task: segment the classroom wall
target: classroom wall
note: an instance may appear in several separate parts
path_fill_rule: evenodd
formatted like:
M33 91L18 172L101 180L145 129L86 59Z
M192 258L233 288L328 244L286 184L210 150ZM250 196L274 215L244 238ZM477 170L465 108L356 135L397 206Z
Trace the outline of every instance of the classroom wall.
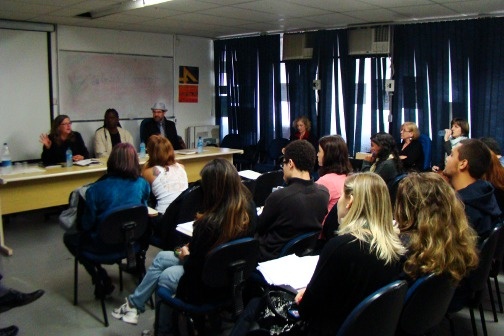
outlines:
M64 26L58 26L53 39L53 92L54 98L52 102L55 115L67 113L61 110L58 103L59 99L58 66L58 55L61 50L119 54L173 57L174 65L173 91L174 102L167 102L173 109L178 133L185 139L186 129L191 126L208 125L215 125L214 110L213 44L212 40L203 38L168 34L145 33L102 29ZM191 66L199 68L198 103L178 103L178 72L179 66ZM93 138L95 130L104 124L100 121L88 121L84 122L75 122L72 128L82 134L90 151L93 149ZM122 127L130 131L138 148L139 141L139 129L140 119L121 120ZM145 102L145 110L137 118L151 117L150 108L155 102ZM109 107L113 107L112 101Z

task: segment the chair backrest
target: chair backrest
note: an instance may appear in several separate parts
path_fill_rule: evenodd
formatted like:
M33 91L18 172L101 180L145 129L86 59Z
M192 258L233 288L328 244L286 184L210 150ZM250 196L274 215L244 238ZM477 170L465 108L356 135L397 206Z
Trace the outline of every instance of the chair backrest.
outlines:
M243 147L241 136L238 134L234 134L230 133L225 136L224 137L220 143L220 147L238 149L242 149Z
M339 228L337 205L338 204L335 204L328 213L325 219L322 231L322 234L325 240L328 240L336 236L336 232Z
M281 170L272 171L263 173L256 179L255 184L253 197L255 204L259 207L264 205L266 199L271 193L273 188L280 186L284 184L283 175L283 171Z
M154 245L166 250L171 250L189 241L190 237L185 237L177 232L176 229L177 224L188 222L194 220L197 212L203 210L203 194L202 189L199 184L197 184L189 187L178 196L168 207L162 218L160 223L159 242Z
M126 206L110 210L103 215L103 219L98 225L98 232L99 238L103 243L113 245L123 245L127 260L127 267L130 268L136 267L136 256L137 242L146 232L148 225L148 213L146 205L137 205L135 206Z
M418 335L423 335L425 334L440 324L445 316L457 286L457 282L453 281L448 275L441 275L429 274L416 280L407 292L404 305L399 322L399 330L405 334Z
M203 269L202 278L204 283L210 287L225 288L229 288L229 298L232 303L232 313L234 318L240 315L244 308L243 299L243 290L245 282L256 268L258 264L259 256L259 242L255 239L248 237L234 240L218 246L208 253Z
M402 173L398 175L397 175L393 180L389 182L388 187L389 192L391 200L392 206L394 206L397 192L398 187L401 180L407 176L407 173Z
M278 257L286 256L291 254L295 254L300 257L309 255L315 249L319 235L320 235L320 231L315 231L311 232L305 233L299 235L292 239L283 246L280 252Z
M267 152L269 158L277 163L278 158L282 156L283 155L282 150L284 147L288 145L289 141L288 139L284 138L276 138L271 141L271 142L268 147Z
M490 275L496 277L500 273L504 256L504 229L500 229L500 231L496 245L496 249L495 250L491 268ZM504 223L500 222L502 223L497 224L496 228L501 227L504 225Z
M423 149L424 155L424 162L423 169L424 171L429 170L431 166L432 144L432 140L425 134L421 134L418 140L421 144Z
M397 327L407 290L407 283L403 280L398 280L379 289L367 297L357 305L344 321L336 336L365 335L394 335Z
M480 247L479 258L479 263L477 268L470 272L468 277L469 281L470 289L477 294L483 292L486 288L487 280L489 276L490 271L497 244L502 228L501 226L497 226L491 233L488 238L484 240Z

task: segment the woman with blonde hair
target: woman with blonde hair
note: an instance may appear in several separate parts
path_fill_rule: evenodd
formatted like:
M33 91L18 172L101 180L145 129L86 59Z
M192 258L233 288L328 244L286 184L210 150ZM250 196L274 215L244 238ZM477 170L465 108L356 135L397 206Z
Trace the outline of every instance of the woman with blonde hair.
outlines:
M349 176L345 181L342 195L337 205L340 227L337 236L327 242L323 249L311 280L307 287L299 291L295 299L299 306L300 317L305 321L310 335L334 335L353 308L368 295L398 278L401 271L400 257L406 252L393 226L390 196L386 185L381 177L373 173L360 173Z
M417 125L413 122L405 122L401 127L400 133L402 142L399 148L399 158L401 159L404 171L408 171L412 170L417 171L422 171L424 162L424 153L422 145L419 140L420 134Z
M395 207L395 218L401 233L401 237L408 249L408 254L404 266L404 271L411 280L433 273L438 275L443 274L449 275L454 281L458 282L467 275L468 271L476 267L478 263L478 258L476 246L477 236L474 230L469 226L462 202L457 198L455 190L437 173L410 173L399 185Z

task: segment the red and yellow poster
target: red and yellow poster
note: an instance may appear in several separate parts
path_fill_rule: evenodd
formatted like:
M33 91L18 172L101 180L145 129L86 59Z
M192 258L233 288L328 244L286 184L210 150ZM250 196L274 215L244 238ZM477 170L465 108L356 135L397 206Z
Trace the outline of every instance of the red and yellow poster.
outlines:
M179 102L194 103L198 103L198 95L199 73L199 67L181 66L179 68Z

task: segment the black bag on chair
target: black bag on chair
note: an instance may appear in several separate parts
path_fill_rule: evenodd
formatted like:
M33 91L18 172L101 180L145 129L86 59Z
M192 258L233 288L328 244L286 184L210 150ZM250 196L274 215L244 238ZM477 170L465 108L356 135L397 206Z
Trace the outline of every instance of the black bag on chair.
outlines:
M291 336L304 335L304 322L290 314L295 308L294 298L296 294L279 289L273 289L266 292L263 296L252 299L247 305L229 336L247 335L251 336L270 335L278 335Z

